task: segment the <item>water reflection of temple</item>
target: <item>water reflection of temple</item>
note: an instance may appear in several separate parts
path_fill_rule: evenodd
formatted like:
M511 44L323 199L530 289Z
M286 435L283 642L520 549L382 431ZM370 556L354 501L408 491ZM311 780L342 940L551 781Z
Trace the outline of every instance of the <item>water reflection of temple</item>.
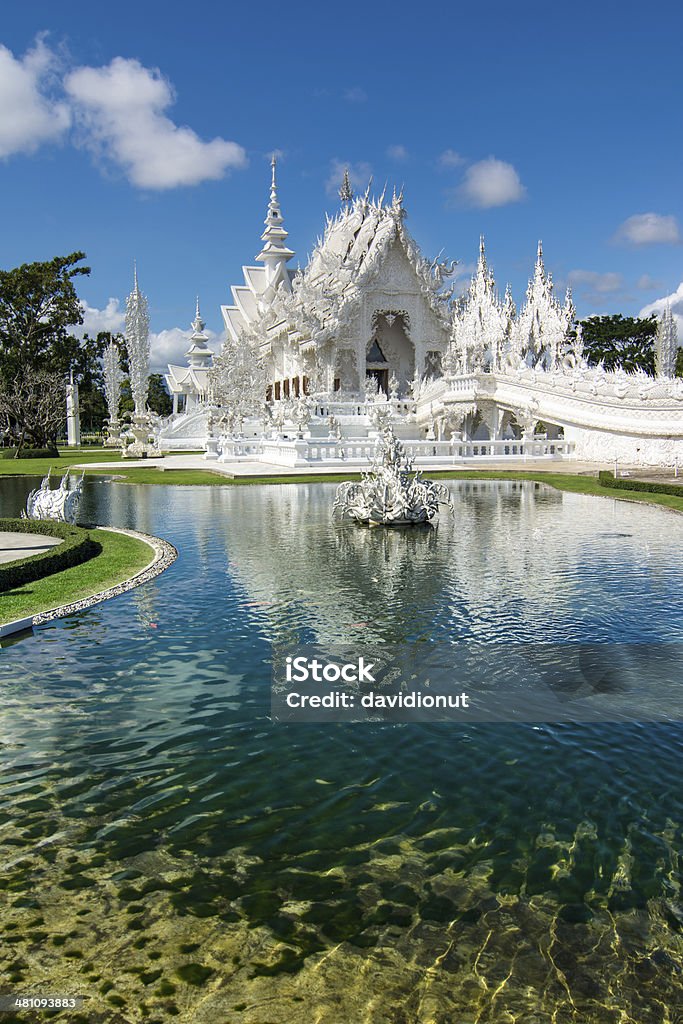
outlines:
M258 608L274 636L295 634L301 639L337 642L357 636L395 642L418 635L437 623L444 639L485 633L492 618L507 621L521 639L542 639L544 626L551 616L571 618L586 586L581 567L609 553L610 539L596 540L595 513L602 513L607 527L624 517L625 511L580 495L565 494L530 482L463 481L453 485L454 517L442 515L437 529L382 530L335 524L331 517L334 485L286 485L225 490L220 497L221 513L196 529L222 535L232 577L243 587L249 603ZM643 559L644 535L630 530L619 538L619 562ZM557 515L563 505L571 505L570 516Z
M166 488L105 484L93 489L92 508L99 520L164 536L180 548L181 556L173 572L154 586L176 585L178 619L221 631L229 628L224 612L238 604L247 630L268 638L331 643L358 638L393 643L424 636L451 641L461 638L547 640L560 632L570 639L574 622L588 622L609 636L610 619L624 613L630 590L624 586L624 572L635 566L652 592L669 586L668 560L656 541L665 525L669 541L681 525L666 513L609 500L562 492L528 481L450 480L455 515L442 514L437 529L372 529L335 521L331 515L336 484Z

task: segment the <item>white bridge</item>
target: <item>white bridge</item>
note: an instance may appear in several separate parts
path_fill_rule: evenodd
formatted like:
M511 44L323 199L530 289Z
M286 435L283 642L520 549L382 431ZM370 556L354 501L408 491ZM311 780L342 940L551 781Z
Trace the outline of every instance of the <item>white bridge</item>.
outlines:
M670 466L683 461L683 380L636 374L569 368L564 371L542 371L525 368L512 372L495 372L443 377L427 385L419 395L416 410L417 424L433 431L438 438L457 429L467 434L467 426L478 413L491 442L500 440L502 424L513 420L525 444L533 437L539 421L543 424L549 438L561 434L564 440L572 443L572 456L587 461L623 460L634 464Z

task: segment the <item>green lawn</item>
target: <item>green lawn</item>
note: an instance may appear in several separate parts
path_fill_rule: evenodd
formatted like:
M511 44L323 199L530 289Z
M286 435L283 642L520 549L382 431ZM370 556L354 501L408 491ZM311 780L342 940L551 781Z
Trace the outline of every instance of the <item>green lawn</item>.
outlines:
M101 553L88 561L0 595L0 622L5 623L84 598L113 586L126 580L147 566L153 558L153 551L146 542L121 534L98 529L91 531L92 536L102 547Z
M28 475L45 476L50 468L55 478L63 474L69 466L75 464L99 462L106 462L119 463L122 455L118 449L95 450L91 448L75 449L60 449L60 454L58 458L46 458L32 459L28 458L10 459L0 459L0 475Z
M112 474L103 469L86 470L86 477L102 476L115 477L115 482L143 484L182 485L229 485L234 482L224 475L205 470L164 470L153 467L128 467L123 463L112 468Z

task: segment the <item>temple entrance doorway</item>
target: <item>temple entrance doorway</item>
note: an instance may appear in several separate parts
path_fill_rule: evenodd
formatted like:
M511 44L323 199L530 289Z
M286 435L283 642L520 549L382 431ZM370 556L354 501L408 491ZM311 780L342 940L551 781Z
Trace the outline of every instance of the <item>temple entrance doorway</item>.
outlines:
M366 352L366 378L377 380L378 388L388 395L389 391L389 365L384 353L380 345L377 335L374 336Z
M372 336L366 346L366 376L370 376L377 380L379 387L388 395L390 390L390 381L393 377L399 393L405 394L415 374L415 348L409 336L410 325L408 312L399 310L375 310L372 316Z

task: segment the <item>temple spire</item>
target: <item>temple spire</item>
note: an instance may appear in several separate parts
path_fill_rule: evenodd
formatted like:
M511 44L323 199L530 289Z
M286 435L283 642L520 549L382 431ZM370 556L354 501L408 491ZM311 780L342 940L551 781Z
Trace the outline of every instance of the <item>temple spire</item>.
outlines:
M339 190L339 197L342 203L348 204L351 203L354 197L354 193L351 184L348 168L345 168L342 183Z
M265 244L256 259L263 262L266 267L266 277L269 285L274 283L279 274L281 280L289 291L289 278L285 270L285 265L294 255L294 251L288 248L285 243L289 233L283 228L283 219L279 202L276 175L276 158L273 154L271 161L271 183L269 201L264 231L261 237Z
M480 235L479 257L478 264L478 272L485 273L487 269L486 255L485 250L485 240L483 235Z
M544 265L543 248L541 239L539 240L537 249L536 270L544 273L545 270Z
M185 354L191 368L208 368L211 364L213 351L208 349L207 343L209 339L205 332L205 323L201 317L199 301L199 297L197 295L195 318L191 324L193 331L190 338L190 346L188 350Z
M196 307L195 318L191 325L193 328L195 333L201 334L204 330L205 324L201 316L200 310L199 295L196 298Z
M134 261L134 286L126 301L125 324L125 338L129 359L131 390L135 405L135 416L142 416L146 410L149 369L150 346L149 335L149 309L146 296L139 290L136 261Z
M655 370L656 376L675 377L678 348L678 338L677 325L672 313L669 299L667 299L665 308L659 320L657 334L655 341Z

